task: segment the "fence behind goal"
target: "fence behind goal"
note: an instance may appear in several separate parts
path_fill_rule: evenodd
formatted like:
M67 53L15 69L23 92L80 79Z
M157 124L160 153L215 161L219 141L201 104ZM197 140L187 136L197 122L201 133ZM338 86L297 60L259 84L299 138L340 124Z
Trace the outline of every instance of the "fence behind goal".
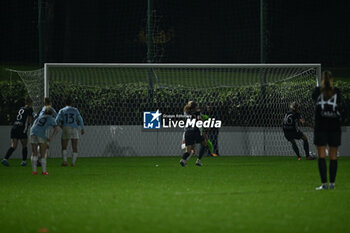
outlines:
M143 112L157 110L165 116L183 114L183 108L190 99L198 102L202 112L223 122L218 134L218 147L220 155L294 155L290 145L283 136L281 124L284 115L288 110L290 102L297 101L301 106L301 113L308 122L313 123L313 104L311 98L312 89L319 83L321 66L317 64L74 64L48 63L43 70L19 73L34 101L36 112L41 108L43 96L49 96L52 100L53 106L57 111L64 106L64 100L68 95L73 97L74 105L80 110L86 126L85 135L81 136L79 144L79 155L84 156L157 156L179 155L182 153L180 146L183 133L181 128L151 130L143 129ZM59 135L50 146L50 157L60 157ZM312 142L312 130L302 127L302 130ZM208 105L212 111L208 112Z

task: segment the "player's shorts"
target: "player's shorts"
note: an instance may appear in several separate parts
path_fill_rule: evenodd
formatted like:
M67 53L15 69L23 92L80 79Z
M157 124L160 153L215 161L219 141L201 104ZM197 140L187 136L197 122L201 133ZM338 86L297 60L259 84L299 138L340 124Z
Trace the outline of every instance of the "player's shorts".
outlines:
M197 143L202 143L204 141L204 137L201 134L199 130L189 130L185 132L185 145L187 146L191 145L195 145Z
M69 126L65 126L64 125L62 134L61 139L66 140L75 139L79 139L79 130L76 128L74 128Z
M48 140L41 137L35 135L31 135L30 139L30 143L33 144L43 144L48 142Z
M298 140L302 139L303 135L304 134L300 131L289 131L285 130L284 133L285 138L289 141L296 140L294 139Z
M11 131L11 139L27 139L28 137L27 133L23 131L25 130L21 127L16 127L18 128L12 128Z
M341 145L341 130L320 131L318 131L314 130L314 144L317 146L325 146L327 145L333 147L337 147Z

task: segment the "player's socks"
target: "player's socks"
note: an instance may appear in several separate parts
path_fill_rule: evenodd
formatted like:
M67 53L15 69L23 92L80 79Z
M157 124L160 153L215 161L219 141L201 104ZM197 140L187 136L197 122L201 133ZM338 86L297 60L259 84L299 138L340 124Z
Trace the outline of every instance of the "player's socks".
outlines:
M14 148L10 147L7 152L5 156L5 158L7 161L15 150Z
M37 165L38 157L36 156L31 156L32 168L33 172L35 172L36 174L37 170Z
M73 152L72 163L73 167L75 165L78 155L78 153L77 152Z
M306 157L309 157L310 156L309 151L309 144L307 140L305 141L304 141L303 145Z
M42 172L44 173L48 172L46 170L47 161L46 158L41 158L40 163L41 161L42 168Z
M183 160L187 160L190 155L188 152L185 152L182 157Z
M182 159L180 161L180 165L183 167L187 166L186 160Z
M199 158L196 160L196 164L194 165L198 166L202 166L202 164Z
M62 157L64 162L67 162L67 150L62 150Z
M318 158L318 166L321 179L322 184L328 183L327 182L327 169L326 162L325 158Z
M329 169L330 177L330 183L334 183L335 181L337 170L337 160L330 160L330 165Z
M298 147L296 144L297 143L292 143L292 147L298 158L300 158L300 155Z
M199 160L203 157L204 153L207 149L207 147L202 145L201 145L198 157Z
M22 149L22 160L24 161L28 160L27 159L28 150L27 147L26 147Z

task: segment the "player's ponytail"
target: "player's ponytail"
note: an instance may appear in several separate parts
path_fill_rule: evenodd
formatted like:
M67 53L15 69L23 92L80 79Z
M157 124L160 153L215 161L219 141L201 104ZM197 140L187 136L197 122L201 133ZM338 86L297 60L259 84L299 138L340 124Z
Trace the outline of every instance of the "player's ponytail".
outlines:
M331 98L333 95L334 94L333 79L332 75L330 71L324 71L322 74L321 89L321 93L322 93L324 98L327 99Z
M184 108L184 112L188 113L190 114L193 110L197 108L197 103L193 101L189 101L185 106Z
M47 115L52 115L53 114L52 110L50 106L46 106L45 109L44 114Z

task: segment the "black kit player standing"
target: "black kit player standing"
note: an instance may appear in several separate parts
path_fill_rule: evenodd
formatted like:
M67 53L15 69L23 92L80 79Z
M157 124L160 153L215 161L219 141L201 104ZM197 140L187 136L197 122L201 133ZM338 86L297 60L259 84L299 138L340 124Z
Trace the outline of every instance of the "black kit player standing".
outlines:
M27 165L26 161L28 152L27 145L28 141L28 137L27 133L30 125L33 120L33 116L32 101L28 96L25 101L25 106L20 108L16 117L16 120L13 125L11 131L11 146L8 150L4 158L1 162L4 166L9 166L8 160L12 154L16 149L18 144L19 139L22 145L22 159L21 166L25 166Z
M333 189L335 188L335 180L337 172L337 154L338 148L341 144L341 116L340 112L342 109L342 97L338 88L333 86L333 78L330 71L324 71L322 74L321 87L316 87L312 95L312 97L316 106L315 111L314 145L316 145L318 154L318 166L321 179L322 185L316 188L316 190ZM330 162L329 169L329 186L327 182L327 167L325 158L326 156L326 148L328 145Z
M198 127L194 126L195 127L189 127L185 128L185 136L184 134L185 144L186 148L181 160L180 161L180 165L184 167L185 166L187 165L187 160L189 157L191 153L195 148L195 144L200 143L201 145L198 158L196 161L196 166L202 166L201 159L203 155L207 148L207 137ZM199 109L197 103L193 101L189 101L187 105L184 108L185 115L187 115L189 119L203 120L201 118Z
M301 158L299 150L295 140L299 140L302 139L303 141L303 145L305 153L306 159L309 160L315 159L311 156L310 157L309 149L309 145L308 140L305 134L298 129L298 124L306 124L305 120L303 118L299 112L299 104L296 102L292 102L290 105L290 111L285 114L283 121L283 129L285 138L292 144L292 147L298 158L298 160L301 160Z

